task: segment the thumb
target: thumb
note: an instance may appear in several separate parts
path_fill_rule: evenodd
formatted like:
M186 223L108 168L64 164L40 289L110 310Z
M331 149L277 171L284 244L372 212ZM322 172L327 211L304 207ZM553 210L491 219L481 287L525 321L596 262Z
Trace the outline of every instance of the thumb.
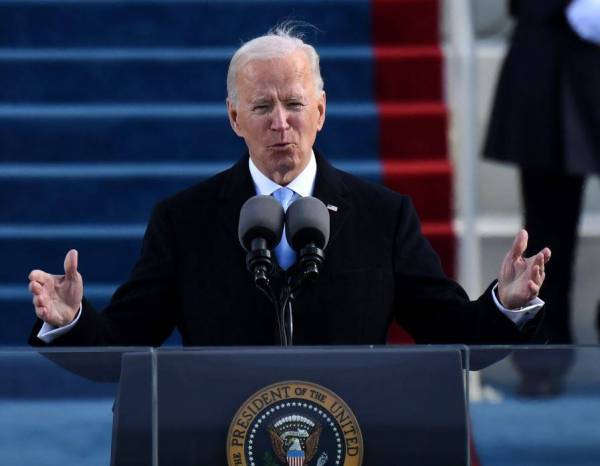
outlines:
M509 254L513 259L517 259L523 255L527 247L528 241L528 234L525 229L521 229L517 234L511 247Z
M78 251L72 248L67 254L65 258L64 265L65 274L66 278L71 279L75 279L77 274L78 260Z

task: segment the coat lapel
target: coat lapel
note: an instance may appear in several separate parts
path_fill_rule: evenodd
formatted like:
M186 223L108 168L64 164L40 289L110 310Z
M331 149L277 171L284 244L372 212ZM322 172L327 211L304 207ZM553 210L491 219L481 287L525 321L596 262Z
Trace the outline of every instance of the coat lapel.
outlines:
M328 208L330 216L330 234L329 245L334 241L338 233L347 219L352 207L348 195L350 191L343 181L338 170L333 167L321 154L315 151L317 162L317 172L314 191L313 195L322 201Z
M225 228L237 238L237 232L240 210L245 201L256 194L255 188L248 167L248 154L246 153L227 173L218 195L219 199L219 203L218 214Z
M349 197L349 189L344 183L339 173L320 153L315 150L317 165L317 171L313 195L322 201L325 205L333 208L328 209L330 216L330 234L329 245L333 242L352 209ZM255 187L248 168L248 152L228 171L224 178L224 182L219 192L219 207L218 212L224 226L237 238L237 229L241 207L245 201L256 194Z

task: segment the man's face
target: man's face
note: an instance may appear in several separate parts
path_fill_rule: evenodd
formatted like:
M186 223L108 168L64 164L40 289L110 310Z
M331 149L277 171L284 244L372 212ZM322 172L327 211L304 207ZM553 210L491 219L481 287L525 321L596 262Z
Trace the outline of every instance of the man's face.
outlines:
M326 106L325 93L316 91L314 80L306 54L300 50L279 58L251 60L238 71L237 80L238 101L236 106L228 99L227 103L229 116L232 127L236 134L244 139L252 159L261 172L280 185L285 185L292 181L308 164L316 134L323 126Z

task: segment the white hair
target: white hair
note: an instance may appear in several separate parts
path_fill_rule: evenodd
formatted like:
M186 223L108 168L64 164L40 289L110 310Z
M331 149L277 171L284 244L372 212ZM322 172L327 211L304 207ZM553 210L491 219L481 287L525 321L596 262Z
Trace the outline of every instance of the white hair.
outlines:
M233 104L237 105L238 96L237 91L237 77L240 69L252 60L257 60L283 57L301 49L308 57L317 93L324 89L324 83L320 73L319 56L313 46L304 42L301 34L296 32L296 24L292 22L286 22L273 28L265 35L255 38L244 44L236 51L230 61L227 76L227 96Z

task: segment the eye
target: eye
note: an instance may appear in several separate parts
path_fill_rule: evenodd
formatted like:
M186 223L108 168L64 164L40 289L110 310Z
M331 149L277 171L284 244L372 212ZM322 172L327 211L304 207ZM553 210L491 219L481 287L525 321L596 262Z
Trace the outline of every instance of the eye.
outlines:
M294 109L299 109L303 107L305 105L301 102L297 101L292 101L287 104L288 107Z

